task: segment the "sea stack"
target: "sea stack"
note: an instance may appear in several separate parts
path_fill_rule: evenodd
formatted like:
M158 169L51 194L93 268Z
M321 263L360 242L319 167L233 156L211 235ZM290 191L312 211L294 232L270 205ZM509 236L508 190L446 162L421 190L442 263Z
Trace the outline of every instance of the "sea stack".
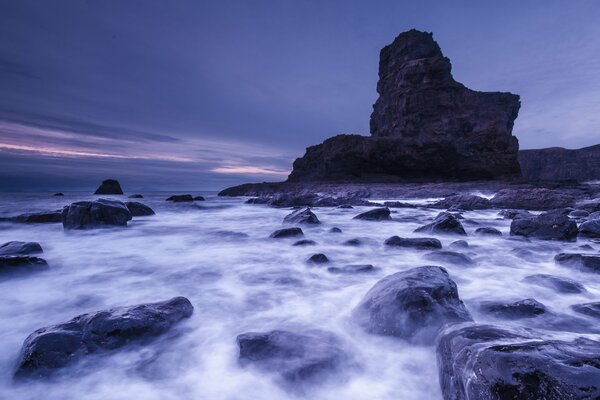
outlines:
M309 147L303 157L296 160L288 181L360 181L364 182L407 181L459 181L520 178L521 174L518 158L518 139L511 134L520 106L519 96L511 93L493 92L478 92L467 88L452 78L450 60L444 55L430 33L412 30L399 34L392 43L381 50L377 90L379 97L374 105L370 121L370 137L355 135L339 135L328 139L322 144Z

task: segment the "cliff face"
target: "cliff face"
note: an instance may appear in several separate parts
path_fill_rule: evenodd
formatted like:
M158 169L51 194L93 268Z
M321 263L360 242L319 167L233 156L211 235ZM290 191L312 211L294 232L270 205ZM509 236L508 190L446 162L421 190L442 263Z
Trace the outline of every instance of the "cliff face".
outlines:
M517 157L518 141L512 134L512 128L520 106L519 96L508 93L487 93L470 90L454 80L451 74L451 65L429 33L412 30L400 34L393 43L383 48L380 55L378 91L379 97L374 105L370 123L371 137L352 135L341 135L328 139L322 144L308 148L305 156L296 160L288 181L331 181L341 179L370 181L409 180L466 180L508 178L521 176Z
M532 150L520 150L519 156L523 177L531 181L552 181L575 180L582 182L596 180L600 180L600 145L596 145L580 149L574 150L559 148L552 148Z

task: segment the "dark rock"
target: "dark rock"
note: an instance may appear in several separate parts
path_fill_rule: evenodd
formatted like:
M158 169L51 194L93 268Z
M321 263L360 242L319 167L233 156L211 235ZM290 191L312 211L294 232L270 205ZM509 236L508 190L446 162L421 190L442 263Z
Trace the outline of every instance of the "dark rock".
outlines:
M9 221L23 223L62 223L62 210L55 210L57 211L39 212L22 214L17 216L8 218Z
M488 325L475 325L456 330L449 329L440 337L437 347L437 359L440 385L445 400L490 399L538 399L553 400L574 399L597 399L600 395L600 370L598 366L600 362L600 342L584 338L578 338L572 341L544 340L525 331L510 330Z
M293 246L310 246L317 245L316 241L305 239L302 240L300 240L294 243Z
M307 262L315 264L323 264L328 263L330 262L326 255L321 253L316 253L318 254L313 254L307 261Z
M590 213L588 211L582 210L574 210L569 213L569 217L572 218L579 219L586 218L588 217Z
M532 217L535 215L525 210L516 210L506 209L499 212L498 215L502 216L505 219L509 219L514 220L512 219L527 218Z
M109 179L103 181L94 194L99 195L105 194L114 195L122 195L123 192L119 183L117 180Z
M480 227L482 228L477 228L475 231L476 234L483 236L502 236L502 233L498 229L490 227Z
M350 239L344 242L343 245L356 247L357 246L361 246L363 243L361 239L357 238L352 238L354 239Z
M592 303L588 303L572 305L571 308L576 312L592 317L600 319L600 302L596 302Z
M573 180L581 182L600 179L600 145L596 145L579 149L567 149L558 147L530 150L521 150L519 153L519 159L523 175L527 180L534 181L562 181Z
M343 207L353 205L371 205L368 201L363 200L357 196L345 196L337 197L321 196L315 193L288 193L286 192L273 195L260 197L253 199L249 199L246 203L259 204L267 204L276 207ZM223 195L222 192L218 195Z
M588 220L600 220L600 211L596 211L591 213L588 215Z
M331 233L342 233L342 230L340 228L336 227L332 227L329 231Z
M373 265L369 264L359 264L357 265L346 265L342 267L329 267L328 272L336 274L345 274L364 273L368 273L373 272L377 269Z
M446 251L442 250L440 251L436 251L424 254L424 258L429 260L434 261L445 263L447 262L452 264L461 265L471 265L475 264L473 260L469 257L461 253L450 251Z
M447 247L451 248L455 248L464 249L469 247L469 245L467 241L463 240L457 240L453 242Z
M442 247L441 243L438 239L432 238L403 238L396 236L392 236L386 240L384 244L388 246L408 248L412 248L421 250L434 249L438 249Z
M293 383L313 382L324 379L328 373L334 372L340 368L349 358L344 351L341 342L332 333L319 330L311 330L302 332L282 330L276 330L268 332L251 332L242 334L237 337L237 342L240 350L239 359L242 366L252 365L263 371L278 374L284 382Z
M277 230L270 235L270 238L287 238L294 237L303 236L303 232L300 228L294 227L292 228L286 228L278 230Z
M461 195L457 195L448 197L431 205L431 207L435 208L439 208L461 210L477 210L488 209L492 207L491 201L483 197L472 195L465 194Z
M571 195L555 190L540 188L530 188L528 189L502 189L491 199L492 205L499 208L523 209L532 210L550 210L573 206L576 198Z
M364 220L374 221L391 220L389 208L385 207L381 208L376 208L360 214L354 217L353 219L357 219Z
M343 209L353 209L354 207L350 205L346 204L338 206L338 208Z
M68 322L43 328L34 332L25 340L17 363L16 376L27 376L36 377L49 375L52 371L64 367L85 355L103 350L113 350L133 343L146 341L165 332L182 319L190 317L193 311L193 306L185 297L176 297L168 301L116 308L78 316Z
M582 223L579 227L579 235L585 237L596 238L600 238L600 220L596 219L594 220L590 220Z
M293 212L285 217L283 222L291 224L320 224L318 217L312 212L310 208L306 208L304 209L300 209Z
M121 201L102 199L98 199L94 201L86 201L76 202L64 208L62 212L62 221L64 229L88 229L100 227L115 226L127 226L127 221L132 219L131 213L125 204Z
M574 294L586 292L585 287L581 284L573 280L569 279L546 274L536 274L525 277L522 281L526 283L529 283L549 288L554 290L559 293L570 294Z
M582 250L590 251L594 251L595 250L591 245L587 244L583 245L580 245L578 248Z
M36 242L30 242L12 241L2 244L0 247L0 256L4 256L9 255L13 256L16 255L27 255L39 253L44 252L40 244Z
M167 198L166 201L179 202L190 202L194 201L193 197L189 194L184 194L182 195L174 195Z
M432 223L423 226L415 230L415 232L422 232L444 234L450 234L467 235L461 223L457 217L449 213L440 213L434 220Z
M140 216L144 216L155 215L155 212L148 206L139 202L129 201L131 202L125 202L125 204L128 209L131 213L133 217Z
M60 192L56 192L58 193L53 194L53 196L60 197L60 196L64 196L64 193Z
M202 196L196 196L192 198L194 199L192 200L197 201L205 201L206 199Z
M4 276L17 274L21 272L45 270L48 266L47 261L39 257L20 255L0 255L0 275Z
M561 212L548 212L534 217L526 218L514 219L511 224L510 229L510 234L527 237L531 237L544 240L550 240L571 241L576 239L578 233L577 224Z
M391 208L417 208L417 205L409 203L396 201L386 201L382 204L386 207Z
M590 272L600 272L600 256L587 255L572 253L561 253L555 256L555 260L558 264L568 266L577 267L581 268Z
M485 302L481 304L482 310L499 318L510 319L531 318L543 314L547 311L545 306L541 303L531 298L522 300L511 303L493 302Z
M131 198L135 198L138 199L143 198L145 197L141 194L133 194L127 197Z
M452 281L444 268L432 266L414 268L388 276L377 283L369 291L354 311L354 318L367 332L381 335L394 336L420 343L431 343L438 331L444 324L470 321L471 317L458 295L456 284Z

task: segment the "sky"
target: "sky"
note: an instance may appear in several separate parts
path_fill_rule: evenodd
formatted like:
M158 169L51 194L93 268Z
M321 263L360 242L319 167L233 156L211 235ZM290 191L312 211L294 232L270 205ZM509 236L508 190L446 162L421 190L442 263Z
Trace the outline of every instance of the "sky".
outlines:
M105 178L118 178L125 190L215 190L245 182L285 180L294 159L303 155L306 148L339 133L369 134L369 118L376 95L379 50L401 32L413 28L431 32L452 63L454 79L477 91L510 91L521 96L522 107L513 131L523 148L562 147L577 148L600 143L600 2L595 0L411 1L320 1L85 0L0 0L0 191L43 190L61 191L94 189Z

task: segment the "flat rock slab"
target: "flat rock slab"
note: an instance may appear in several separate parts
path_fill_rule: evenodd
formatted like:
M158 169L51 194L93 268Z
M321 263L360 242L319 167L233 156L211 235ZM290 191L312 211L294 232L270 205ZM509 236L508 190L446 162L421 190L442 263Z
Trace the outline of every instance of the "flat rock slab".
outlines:
M388 246L394 247L409 248L420 250L438 249L442 248L442 244L438 239L432 238L404 238L397 236L392 236L386 240L384 244Z

